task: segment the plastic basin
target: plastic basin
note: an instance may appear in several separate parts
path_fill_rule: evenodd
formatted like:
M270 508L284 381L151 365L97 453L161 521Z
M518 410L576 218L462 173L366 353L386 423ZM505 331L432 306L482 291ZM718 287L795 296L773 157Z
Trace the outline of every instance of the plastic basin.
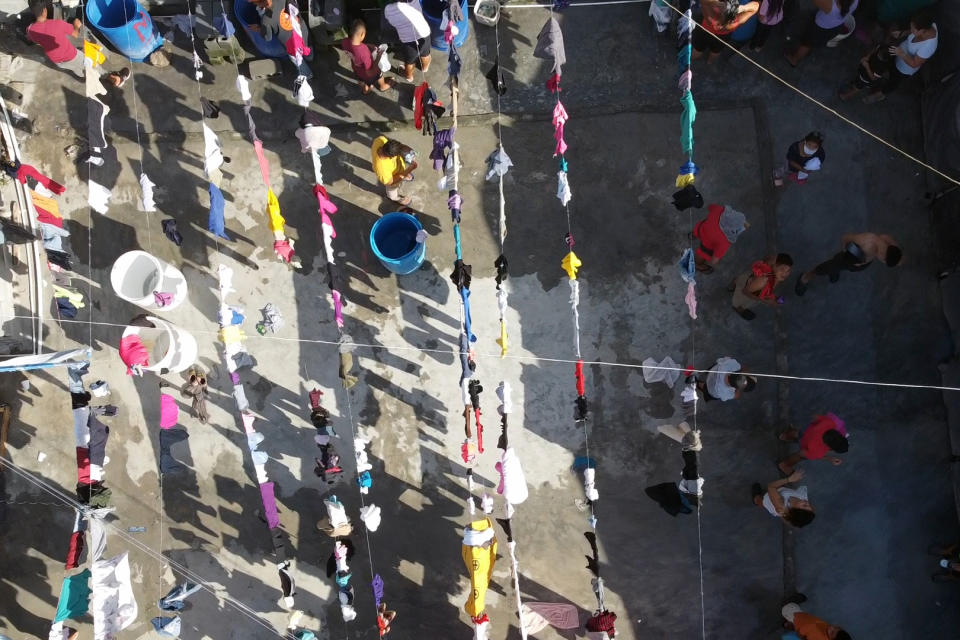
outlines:
M415 217L407 213L393 212L384 215L373 226L370 233L370 242L373 253L388 271L400 275L405 275L415 271L422 265L425 255L425 243L416 242L416 235L423 227Z
M431 29L431 47L440 51L448 51L448 46L444 38L444 32L440 28L446 3L441 0L422 0L422 7L424 16ZM454 38L454 45L459 49L465 42L469 34L469 17L467 0L462 0L460 9L465 19L456 24L459 30L458 34Z
M108 40L120 53L135 61L142 62L155 50L161 46L163 41L149 14L136 0L90 0L86 5L86 15L88 22Z
M287 58L288 55L284 46L277 38L269 41L265 40L259 31L251 29L251 26L260 26L260 17L255 6L247 0L234 0L234 14L246 34L261 55L274 58Z

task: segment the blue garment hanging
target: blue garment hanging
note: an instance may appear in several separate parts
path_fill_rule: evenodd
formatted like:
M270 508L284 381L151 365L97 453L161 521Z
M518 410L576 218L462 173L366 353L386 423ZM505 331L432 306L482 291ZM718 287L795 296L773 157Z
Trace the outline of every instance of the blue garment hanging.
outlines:
M692 45L688 42L682 46L678 52L677 61L678 59L678 73L681 73L691 66Z
M220 189L212 183L209 184L210 203L210 207L208 223L208 230L229 242L230 238L225 234L225 221L224 217L225 205L225 199Z
M459 224L454 224L454 231L456 260L462 260L461 236Z
M695 282L696 272L696 264L693 250L688 247L683 253L678 263L678 267L680 272L681 277L686 283Z
M693 151L693 124L695 120L697 111L691 91L684 91L680 99L683 109L681 120L681 149L684 154L691 156Z
M469 301L470 292L467 287L463 287L460 291L461 296L464 306L464 326L466 334L468 335L471 342L477 342L477 337L472 333L471 324L471 317Z

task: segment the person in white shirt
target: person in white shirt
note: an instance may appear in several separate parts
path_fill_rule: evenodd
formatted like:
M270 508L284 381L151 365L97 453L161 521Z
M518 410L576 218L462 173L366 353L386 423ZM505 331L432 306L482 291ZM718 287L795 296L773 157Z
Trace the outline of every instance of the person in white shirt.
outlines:
M422 70L425 74L431 63L430 27L423 15L420 0L400 0L386 5L383 11L384 22L396 32L396 38L387 32L381 34L385 41L389 42L396 39L400 44L395 49L395 53L403 63L404 76L407 81L413 81L415 65L419 62Z
M772 482L768 484L765 493L760 483L754 483L752 490L754 504L762 507L773 516L781 518L792 526L800 528L810 524L815 518L814 509L809 500L806 486L800 486L795 488L789 488L784 485L797 482L804 478L804 472L798 469L789 476Z
M756 378L743 372L740 364L737 360L727 357L720 357L707 375L705 381L698 383L698 390L704 394L704 401L716 400L728 401L740 398L742 393L752 391L756 385Z
M913 76L926 61L934 55L938 45L938 29L930 10L924 9L915 14L911 19L909 34L898 46L889 46L889 53L895 57L895 64L888 81L881 87L873 90L864 100L865 103L872 103L881 101L898 86L900 81L905 77Z

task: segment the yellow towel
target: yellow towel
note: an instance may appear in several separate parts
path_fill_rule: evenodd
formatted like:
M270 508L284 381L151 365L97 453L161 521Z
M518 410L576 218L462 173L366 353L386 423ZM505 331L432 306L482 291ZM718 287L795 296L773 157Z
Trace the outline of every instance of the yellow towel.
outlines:
M272 189L268 189L267 213L269 218L269 227L271 231L276 232L278 231L282 233L284 229L285 220L281 214L278 200Z

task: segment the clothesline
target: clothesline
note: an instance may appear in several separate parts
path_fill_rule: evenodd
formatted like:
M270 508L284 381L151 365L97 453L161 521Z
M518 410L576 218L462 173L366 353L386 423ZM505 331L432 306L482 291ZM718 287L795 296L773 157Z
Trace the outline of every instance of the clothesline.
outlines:
M925 162L891 142L840 113L836 110L792 84L776 73L744 53L721 37L703 28L700 23L696 23L698 28L702 29L707 34L748 62L801 96L880 143L955 185L960 186L960 180L945 173ZM685 13L666 0L657 0L676 13L682 18Z
M198 584L216 598L225 601L239 611L277 636L293 640L298 640L293 634L278 632L272 624L257 614L255 610L241 601L232 597L227 590L217 591L216 584L208 581L176 561L150 548L121 528L111 523L104 521L104 525L139 550L153 558L168 564L176 571L189 580ZM65 506L81 512L89 508L56 489L15 463L8 456L0 456L0 461L8 468L21 478L48 494Z
M583 2L572 2L564 7L564 9L582 7L629 4L649 4L652 0L605 0L607 1ZM519 9L524 9L541 8L552 9L554 5L550 4L524 3L509 3L504 5L508 10ZM383 11L378 7L361 9L364 11ZM474 8L476 4L469 4L469 8Z
M819 382L893 388L915 389L939 391L960 391L960 387L937 385L885 382L855 379L811 376L797 376L749 371L750 375L762 378L779 379L802 382ZM365 343L333 341L329 340L264 336L253 334L246 337L255 340L276 340L290 342L361 348L391 352L414 351L412 352L447 354L456 356L460 353L458 349L425 348L402 345L382 345ZM584 360L582 364L593 366L605 366L649 370L675 371L689 374L700 373L707 374L710 370L704 369L612 362L600 360ZM539 362L575 364L577 359L529 355L520 355L476 352L477 358L510 358L525 362ZM123 328L128 325L93 321L94 325ZM214 331L186 329L192 333L215 334ZM85 320L61 320L65 323L89 324ZM35 316L14 315L10 318L23 319L31 319Z

